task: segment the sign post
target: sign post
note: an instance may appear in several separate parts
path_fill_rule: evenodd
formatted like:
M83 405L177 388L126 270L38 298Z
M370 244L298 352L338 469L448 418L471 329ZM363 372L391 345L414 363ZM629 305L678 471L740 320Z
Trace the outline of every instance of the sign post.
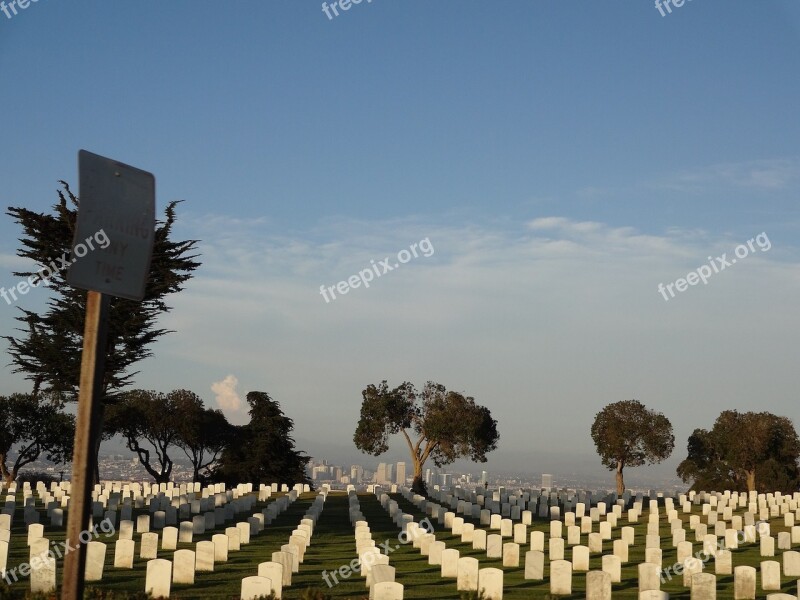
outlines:
M100 405L104 394L104 373L107 350L108 318L111 295L139 302L144 298L154 239L155 223L155 181L152 174L83 150L79 154L79 205L70 270L66 282L75 287L88 290L77 416L72 465L72 474L66 537L66 547L61 600L82 600L84 591L86 548L80 541L82 532L88 530L96 461L96 445L102 430ZM95 248L90 239L99 245Z

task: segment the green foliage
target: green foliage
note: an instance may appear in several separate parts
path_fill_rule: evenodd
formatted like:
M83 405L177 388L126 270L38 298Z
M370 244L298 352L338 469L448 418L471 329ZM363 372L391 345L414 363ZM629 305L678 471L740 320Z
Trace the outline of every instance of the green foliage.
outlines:
M49 489L50 483L59 483L61 480L60 476L56 476L51 473L36 471L25 471L18 474L16 481L19 483L29 482L34 489L37 482L43 482Z
M692 489L724 489L766 492L781 491L791 493L797 490L800 485L800 470L797 465L800 454L800 440L790 419L765 412L758 413L750 412L741 413L730 410L721 413L711 430L695 429L688 441L688 457L677 467L677 474L685 483L692 482Z
M171 236L176 217L176 201L166 206L164 221L157 223L149 276L144 301L138 302L117 298L110 298L108 340L103 391L107 394L129 385L136 373L129 370L132 365L152 355L150 346L169 331L156 326L159 315L170 310L164 299L169 294L180 291L200 263L194 261L196 240L172 241ZM20 308L22 314L16 318L21 325L19 336L6 336L15 370L33 382L33 393L52 392L68 400L76 400L79 382L86 298L86 292L69 286L66 282L66 271L56 270L47 282L52 295L43 314ZM51 264L59 265L59 259L70 255L79 202L66 183L62 181L63 189L58 191L59 201L53 206L54 214L42 214L20 207L9 207L7 212L22 228L21 246L17 254L34 262L38 271L14 272L17 277L41 276L39 270Z
M492 417L489 409L476 403L474 399L456 392L446 390L444 386L428 381L420 393L412 384L406 382L391 390L384 379L378 386L370 385L362 392L362 404L360 417L354 436L354 443L360 451L376 456L388 451L388 437L401 432L409 447L414 467L414 488L424 492L421 476L422 467L430 457L438 467L454 462L457 458L468 458L475 462L486 462L486 454L496 448L499 440L496 421ZM409 431L417 437L412 441Z
M105 590L94 587L86 588L83 596L84 600L151 600L152 596L144 592L129 593L131 592ZM0 579L0 600L57 600L61 597L57 592L49 593L37 593L33 594L28 590L21 588L13 588ZM272 597L268 600L275 600Z
M175 440L176 445L181 448L193 466L193 480L204 482L208 480L224 448L234 440L235 429L227 420L224 414L220 410L206 409L200 397L188 390L177 390L172 393L176 400L181 417L177 422L177 436Z
M297 483L311 483L305 471L310 458L294 448L295 442L291 435L294 425L292 419L285 416L278 402L273 400L266 392L249 392L246 398L249 405L250 424L234 428L233 438L236 443L229 444L222 452L218 467L214 472L212 478L232 486L242 482L265 483L285 483L291 486Z
M460 600L486 600L487 596L484 594L483 590L477 591L469 590L471 591L460 591Z
M106 438L119 433L125 440L128 448L137 454L140 462L147 472L159 483L170 481L173 463L169 454L171 447L175 447L178 425L181 418L177 403L171 395L153 391L134 390L121 395L118 402L107 407L104 423L104 431Z
M75 428L75 417L62 412L63 405L50 398L36 397L31 394L14 394L8 397L0 396L0 471L7 482L14 481L22 467L35 461L43 455L50 461L56 463L65 463L71 460ZM8 464L10 450L17 449L17 456L10 468Z
M311 588L309 587L302 591L300 595L299 600L331 600L332 596L326 594L318 588Z
M148 600L152 598L152 596L144 592L138 592L132 593L121 591L106 590L94 587L84 590L84 600Z
M154 391L135 390L121 394L115 403L107 406L104 424L104 434L107 439L117 434L123 435L129 449L137 454L140 462L150 475L159 483L169 481L174 461L170 455L176 448L180 448L192 462L195 481L205 478L225 446L232 440L233 429L220 411L205 409L202 399L191 391L179 389L166 394Z
M661 462L670 456L674 448L674 438L672 426L668 418L661 413L648 409L638 400L627 400L610 404L597 414L591 428L591 435L603 465L609 469L617 471L617 490L620 495L624 490L623 469Z

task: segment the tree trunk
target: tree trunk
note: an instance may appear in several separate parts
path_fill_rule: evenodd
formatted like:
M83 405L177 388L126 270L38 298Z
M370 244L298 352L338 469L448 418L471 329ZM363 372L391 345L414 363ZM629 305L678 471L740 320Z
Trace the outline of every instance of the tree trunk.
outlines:
M625 491L625 487L623 473L624 465L622 462L618 462L616 472L616 482L617 492L618 496L622 496Z
M413 457L414 475L412 486L412 492L422 495L427 495L427 488L422 476L422 470L423 464L417 457Z
M0 454L0 473L5 481L6 485L9 485L14 481L9 479L10 473L9 475L6 465L7 454Z
M757 491L755 479L756 475L755 469L751 469L753 470L746 471L746 475L747 479L746 481L748 492Z
M93 418L96 420L92 427L96 433L96 438L94 441L94 452L95 460L93 472L93 484L100 484L99 454L103 436L103 423L105 408L105 397L95 408Z

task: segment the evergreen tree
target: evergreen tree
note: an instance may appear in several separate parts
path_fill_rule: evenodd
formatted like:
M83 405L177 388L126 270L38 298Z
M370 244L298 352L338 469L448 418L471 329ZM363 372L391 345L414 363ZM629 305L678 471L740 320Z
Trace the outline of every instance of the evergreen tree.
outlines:
M279 483L291 486L297 483L310 483L306 470L310 457L295 449L295 442L291 435L294 425L292 419L284 415L279 403L275 401L265 392L249 392L246 398L249 405L250 424L234 428L233 441L222 452L219 466L214 475L214 479L225 482L228 486L243 483Z
M14 372L23 373L32 383L32 394L36 399L42 394L53 395L61 401L76 401L78 396L86 301L86 292L67 285L65 270L53 269L49 265L61 265L70 254L79 203L66 182L62 182L63 190L58 191L59 201L54 205L52 214L42 214L20 207L9 207L7 212L22 228L21 246L17 252L18 256L29 259L36 265L36 271L14 272L15 276L23 278L36 277L35 281L46 284L52 294L43 313L20 308L18 335L4 336L8 343ZM196 240L174 241L173 236L177 202L171 202L165 207L164 220L156 223L153 251L145 297L140 303L120 298L110 298L108 334L105 361L105 376L102 388L104 403L112 401L115 394L131 383L137 372L130 370L133 365L152 355L152 344L170 331L157 326L157 317L171 309L165 302L166 296L181 290L200 263L195 261ZM49 276L44 276L44 268L54 272ZM95 451L99 452L99 437Z

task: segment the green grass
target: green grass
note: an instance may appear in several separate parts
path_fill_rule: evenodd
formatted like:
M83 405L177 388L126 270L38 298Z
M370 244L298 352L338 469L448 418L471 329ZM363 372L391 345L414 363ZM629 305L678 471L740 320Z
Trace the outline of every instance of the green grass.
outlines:
M334 572L356 558L354 531L349 521L348 500L344 493L330 493L319 519L299 573L293 574L292 587L284 589L283 597L292 600L303 599L308 588L319 588L327 596L337 599L362 599L368 594L363 577L356 573L329 588L322 576L323 571ZM256 574L260 562L271 560L272 552L279 551L313 502L315 493L303 495L260 534L255 536L238 552L231 552L227 563L215 565L214 573L196 573L194 586L173 586L171 598L192 599L221 599L238 598L242 578ZM405 599L459 599L455 579L441 579L439 566L428 565L427 558L410 544L401 544L398 537L400 531L373 494L360 494L360 505L377 546L387 541L392 549L389 562L396 570L396 580L405 586ZM534 598L549 598L549 572L545 561L545 579L541 581L524 580L524 557L529 545L520 545L520 568L504 568L500 559L487 560L485 551L472 549L471 543L465 544L432 518L436 539L458 550L460 555L478 558L481 567L495 567L504 570L504 599L511 600ZM133 570L114 569L113 562L115 535L106 537L102 534L98 539L108 544L104 576L91 598L113 600L144 591L146 562L136 557ZM630 547L629 561L622 569L622 583L613 586L613 598L638 598L637 564L644 561L644 543L647 527L647 510L637 524L633 525L636 531L636 545ZM28 560L27 532L20 507L15 515L9 552L8 569ZM660 529L665 567L676 563L676 550L671 547L671 535L665 512L662 507ZM734 566L746 564L758 568L761 559L758 544L751 544L734 551ZM691 598L680 576L661 586L673 598ZM28 580L21 578L8 589L0 584L0 600L7 597L22 597L29 586ZM64 528L50 528L44 509L39 504L40 522L45 523L45 536L52 541L64 541ZM732 598L733 576L718 576L718 598ZM585 573L573 573L573 594L561 598L584 598ZM426 516L399 494L392 494L404 512L413 514L418 521ZM178 549L193 549L196 541L209 540L218 529L195 537L192 544L178 544ZM797 582L784 577L782 592L797 594ZM688 528L689 516L679 511L696 552L702 548ZM549 520L536 520L528 529L549 532ZM782 517L771 520L772 535L785 530ZM591 555L590 569L601 569L601 555ZM613 531L616 540L621 535L620 528L628 523L624 517ZM604 541L604 553L612 553L612 541ZM159 551L159 558L171 558L172 551ZM258 512L269 503L258 503L251 512ZM134 510L134 520L138 514L148 514L147 509ZM713 572L713 560L706 564L706 572ZM58 560L59 577L63 566L63 560ZM480 520L466 518L478 527ZM564 557L572 557L568 545ZM758 597L766 596L759 588ZM238 520L247 520L244 513Z

